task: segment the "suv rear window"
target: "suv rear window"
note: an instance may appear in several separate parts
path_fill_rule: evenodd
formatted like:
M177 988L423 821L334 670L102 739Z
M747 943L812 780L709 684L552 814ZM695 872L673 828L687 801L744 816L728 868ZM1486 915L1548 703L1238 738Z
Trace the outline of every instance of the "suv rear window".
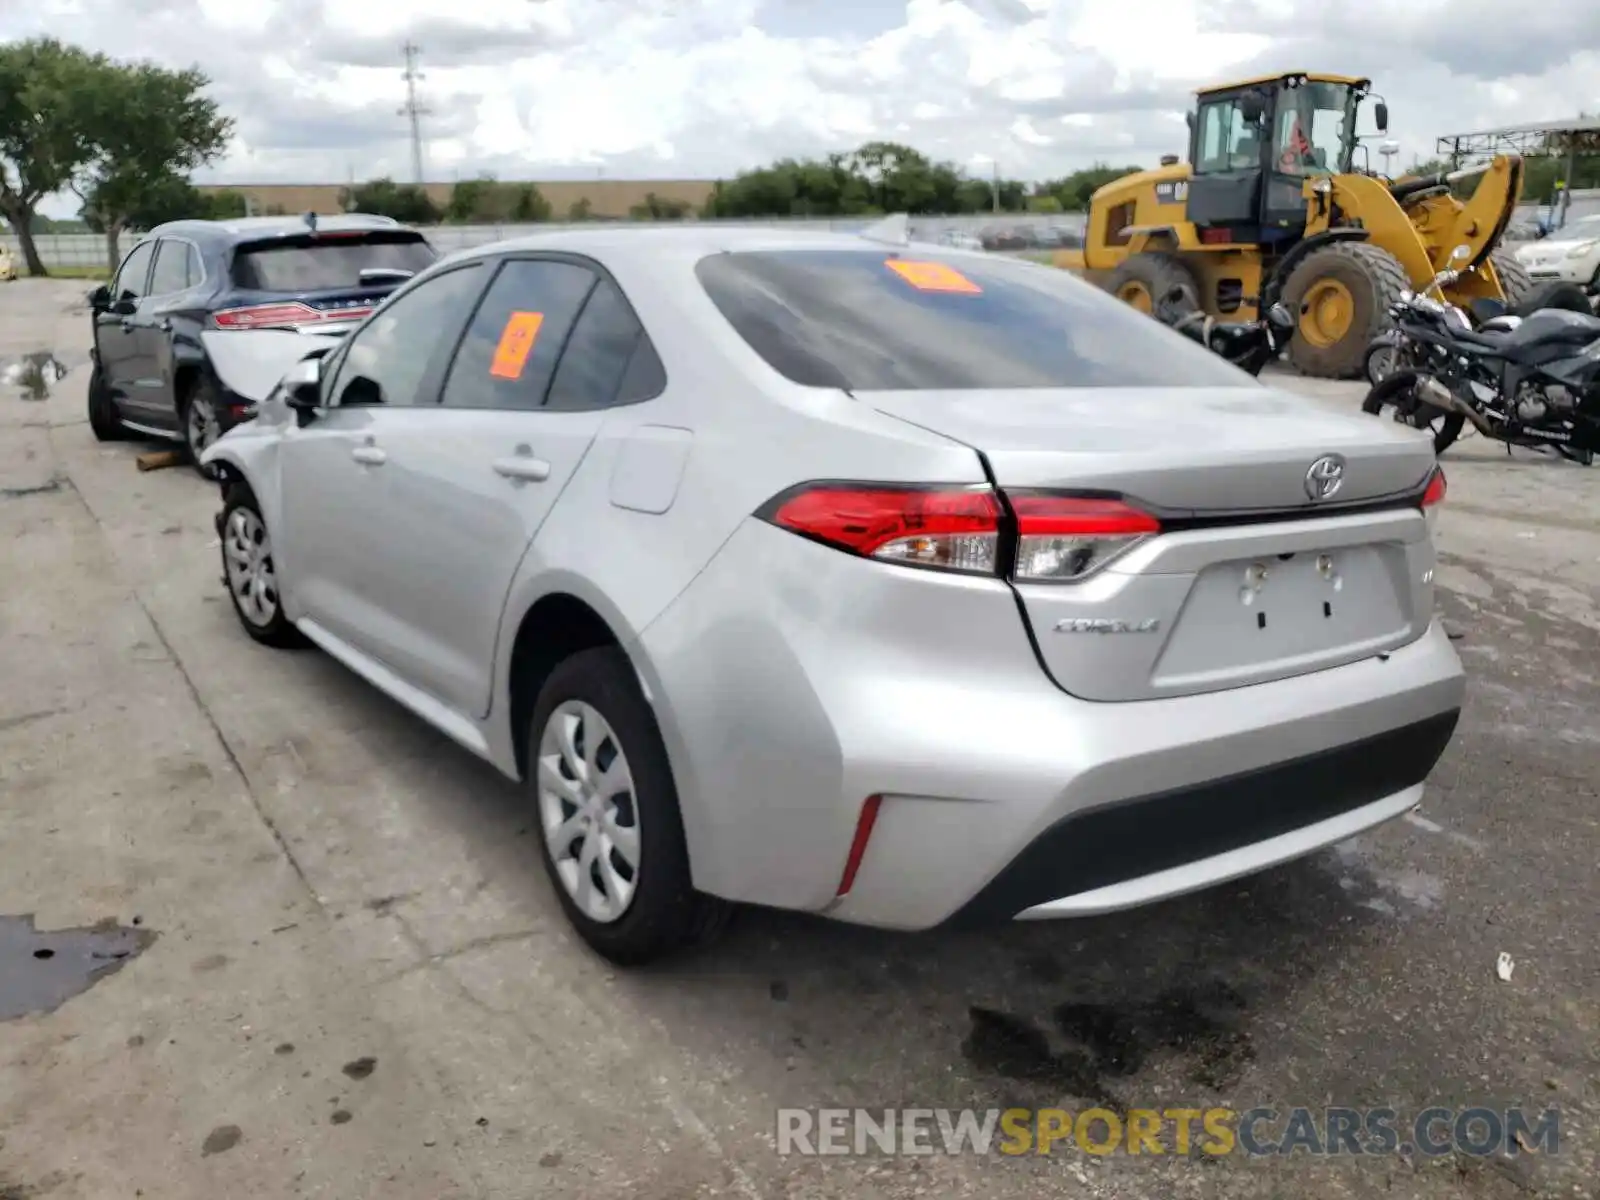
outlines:
M856 391L1168 386L1244 386L1256 382L1218 356L1122 302L1054 268L1008 260L942 255L934 246L897 251L887 249L807 250L721 253L698 261L695 275L723 315L766 362L794 383Z
M235 286L250 290L294 293L359 287L362 269L385 268L419 272L433 263L438 255L420 234L410 231L383 231L353 235L332 231L319 235L297 235L241 245L235 251L232 270Z

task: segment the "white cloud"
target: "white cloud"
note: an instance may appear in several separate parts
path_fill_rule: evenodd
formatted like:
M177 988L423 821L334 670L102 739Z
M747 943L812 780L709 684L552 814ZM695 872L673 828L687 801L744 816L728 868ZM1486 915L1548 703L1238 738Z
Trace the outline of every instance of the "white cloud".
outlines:
M1500 0L1416 0L1408 10L1380 0L1115 0L450 0L40 0L0 6L0 38L66 31L96 50L206 69L218 100L239 122L230 152L203 176L214 181L327 181L411 173L399 46L408 37L422 45L428 164L435 174L495 172L504 177L717 177L785 155L820 154L886 135L957 163L993 155L1005 175L1042 179L1099 161L1146 162L1183 148L1186 96L1195 85L1255 69L1322 69L1369 74L1388 100L1404 159L1431 155L1437 134L1600 110L1600 52L1599 5L1530 7L1508 28Z

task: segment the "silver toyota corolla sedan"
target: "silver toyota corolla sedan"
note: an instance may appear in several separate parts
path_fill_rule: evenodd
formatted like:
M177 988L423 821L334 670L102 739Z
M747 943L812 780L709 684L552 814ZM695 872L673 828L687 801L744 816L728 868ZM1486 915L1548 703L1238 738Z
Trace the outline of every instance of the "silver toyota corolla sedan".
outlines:
M1407 811L1451 736L1463 697L1462 666L1434 617L1431 513L1445 489L1426 435L1267 388L1181 336L1062 271L998 257L840 235L693 227L567 230L463 252L413 278L347 339L293 368L259 412L206 454L225 471L219 527L227 586L246 633L273 646L309 640L529 789L559 901L583 938L615 962L640 963L707 936L733 901L797 909L894 929L1106 912L1188 892L1304 855Z

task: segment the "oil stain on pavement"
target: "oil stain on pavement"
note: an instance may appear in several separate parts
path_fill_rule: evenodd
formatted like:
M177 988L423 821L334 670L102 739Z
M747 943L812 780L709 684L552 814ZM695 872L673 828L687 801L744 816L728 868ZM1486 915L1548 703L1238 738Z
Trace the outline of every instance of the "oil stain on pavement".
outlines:
M110 920L85 928L44 931L36 929L32 913L19 916L0 916L0 1021L51 1011L107 976L114 974L153 943L157 935L148 929L123 927Z

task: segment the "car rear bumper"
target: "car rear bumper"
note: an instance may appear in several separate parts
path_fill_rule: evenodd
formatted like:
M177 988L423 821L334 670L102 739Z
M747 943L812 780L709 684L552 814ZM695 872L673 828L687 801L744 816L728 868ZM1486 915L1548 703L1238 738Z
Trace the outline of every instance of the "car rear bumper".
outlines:
M735 900L822 912L843 920L900 929L1107 911L1187 892L1314 851L1407 810L1449 739L1465 693L1461 664L1439 626L1388 654L1288 679L1200 695L1117 703L1079 701L1053 685L1040 667L1009 588L995 580L943 576L859 560L752 521L642 638L635 656L661 722L677 780L697 886ZM864 801L882 797L852 888L837 896Z

